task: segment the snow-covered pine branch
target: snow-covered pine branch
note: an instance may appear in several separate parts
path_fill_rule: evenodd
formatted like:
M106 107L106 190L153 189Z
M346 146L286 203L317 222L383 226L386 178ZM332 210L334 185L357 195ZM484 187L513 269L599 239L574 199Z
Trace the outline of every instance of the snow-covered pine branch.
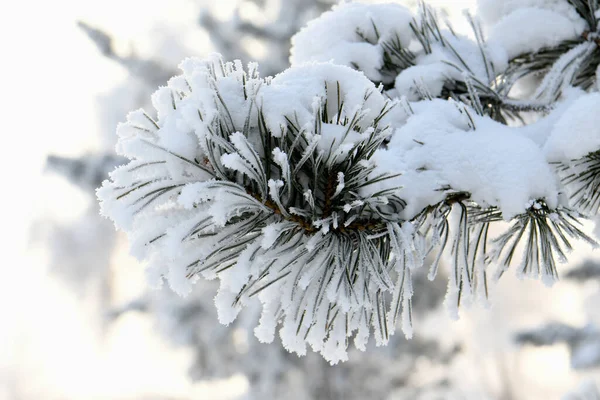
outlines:
M428 277L434 279L442 257L451 260L446 304L455 315L461 302L487 297L489 264L497 264L494 275L498 277L515 261L521 276L541 277L548 284L558 279L557 263L565 260L573 238L595 243L579 228L582 213L595 211L599 175L588 161L600 148L598 114L591 111L599 100L595 85L578 89L570 87L579 68L594 61L600 51L589 30L584 52L573 55L560 36L554 43L538 39L532 53L550 45L584 60L568 63L558 56L531 97L510 98L509 91L530 73L520 68L509 42L486 40L477 19L469 16L475 39L457 35L449 26L443 27L434 11L423 4L416 16L400 5L366 5L351 2L333 8L293 37L292 66L275 77L261 78L256 63L244 69L240 62L224 62L218 55L181 62L182 73L156 92L152 99L157 115L137 110L118 129L118 152L133 161L116 169L98 191L102 212L130 236L133 254L149 263L148 275L157 286L165 279L176 292L186 295L199 277L221 280L216 302L221 323L231 323L243 307L257 297L262 304L262 316L255 332L261 341L271 342L278 327L285 348L303 355L309 345L333 363L346 359L350 339L362 350L373 331L377 344L385 344L398 323L408 338L412 335L411 276L431 252L436 256ZM505 14L491 30L497 39L522 9L508 1ZM538 120L525 126L508 125L514 120L525 122L525 113L537 113ZM528 9L534 18L553 10L541 8ZM587 19L571 20L575 34ZM492 239L492 224L505 232ZM571 201L562 195L566 185L573 192ZM590 10L597 14L598 4L590 1ZM572 0L565 5L582 12Z

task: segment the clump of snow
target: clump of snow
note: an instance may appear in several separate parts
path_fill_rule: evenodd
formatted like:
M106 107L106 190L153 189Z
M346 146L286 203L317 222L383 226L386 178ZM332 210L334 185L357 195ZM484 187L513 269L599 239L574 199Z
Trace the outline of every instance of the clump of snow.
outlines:
M506 50L510 58L530 52L534 52L546 47L554 47L564 41L578 38L587 27L587 23L569 2L562 0L508 0L504 1L484 0L478 0L478 14L488 26L489 42L503 46Z
M332 61L337 64L357 67L361 71L370 79L374 81L381 81L383 77L380 72L383 65L383 55L384 49L382 44L389 40L399 40L402 45L406 47L410 45L413 36L410 26L413 17L409 10L399 4L378 4L344 3L339 5L312 21L292 38L292 45L290 61L293 66L312 61L319 61L323 62Z
M534 7L530 8L520 8L505 16L492 27L489 36L489 42L499 45L505 49L510 59L525 53L533 52L546 47L554 47L566 40L575 39L580 35L584 28L581 24L575 24L570 18L556 11Z
M436 28L437 32L431 32L432 28L429 24L429 9L423 9L424 12L413 17L409 11L400 6L392 4L383 4L371 5L356 3L345 3L334 8L309 24L292 39L291 62L293 66L312 61L328 61L358 69L369 79L376 82L393 83L394 88L389 92L393 96L405 96L410 100L419 100L426 94L436 97L440 95L446 81L464 81L463 73L467 72L479 81L488 83L495 79L495 74L504 70L507 66L508 57L505 50L496 43L478 43L466 37L457 35L449 29L440 29ZM384 54L390 50L385 47L393 42L414 54L413 66L402 66L396 77L381 73L384 63ZM426 36L427 47L412 32L411 25Z
M581 89L573 87L566 87L562 92L560 97L553 105L551 110L546 115L538 116L538 119L526 125L519 127L518 132L533 141L541 148L543 148L557 122L575 101L587 93Z
M345 66L328 63L310 63L288 69L274 77L270 83L261 88L256 101L258 106L267 111L265 115L266 123L273 135L278 136L284 131L289 118L302 128L314 125L315 109L327 104L328 115L335 121L342 120L346 117L351 120L357 113L365 114L361 126L367 128L369 123L385 108L389 106L388 101L379 91L362 73Z
M434 63L410 67L401 72L395 80L395 88L397 92L405 96L409 101L416 101L421 99L421 94L424 90L433 97L438 97L441 93L445 82L450 78L448 74L448 66L441 63Z
M549 161L568 161L577 159L582 157L589 153L600 150L600 93L591 93L581 97L572 103L557 121L552 130L549 138L545 145L544 150Z
M568 1L562 0L504 0L500 1L496 0L478 0L477 15L483 20L486 25L493 25L508 15L515 11L520 9L531 8L547 10L557 13L570 20L575 29L580 32L584 30L586 24L584 19L580 16L576 10ZM536 28L540 28L539 24Z
M423 92L428 96L435 97L440 97L445 83L454 81L463 82L467 79L475 79L481 82L488 83L494 79L496 74L505 70L508 65L508 58L504 48L495 43L479 44L466 37L456 35L445 29L440 32L444 40L431 43L431 48L426 52L421 51L417 55L414 66L405 69L399 73L395 80L395 94L406 96L408 100L416 101L424 97Z
M396 130L387 148L380 150L375 154L374 159L378 167L376 171L396 172L401 171L403 175L383 182L370 190L380 190L382 186L403 188L398 192L408 204L403 214L407 219L411 219L426 206L436 204L444 200L447 192L470 192L472 199L482 206L498 206L506 220L525 211L531 199L544 198L552 208L557 202L557 189L553 172L539 147L532 141L518 133L518 128L510 128L485 117L477 116L474 111L463 106L442 100L412 104L415 114L409 118L405 125Z

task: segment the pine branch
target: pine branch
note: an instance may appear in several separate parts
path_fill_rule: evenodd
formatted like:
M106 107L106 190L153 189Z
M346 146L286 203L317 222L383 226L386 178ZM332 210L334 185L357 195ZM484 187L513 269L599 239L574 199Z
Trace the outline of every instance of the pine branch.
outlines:
M600 151L589 154L578 160L574 160L569 163L560 163L557 168L561 176L562 183L569 189L570 198L572 205L582 212L588 215L597 215L600 209Z
M551 101L556 101L564 85L572 85L587 90L591 88L596 80L596 71L600 62L600 36L597 14L600 7L597 0L567 0L587 23L587 28L579 38L567 40L551 48L543 48L531 53L520 55L510 60L510 65L503 77L511 86L523 78L530 75L543 76L551 75L546 84L542 83L543 87L551 83L556 86L549 89L552 94ZM577 52L578 48L587 50Z
M582 240L596 247L596 242L580 229L582 216L576 212L563 208L558 208L554 210L549 209L545 202L538 200L533 203L527 212L516 217L514 222L506 232L494 240L497 247L492 257L496 261L500 262L501 266L496 275L498 279L512 263L519 244L524 246L524 255L518 270L518 275L536 277L540 276L545 283L551 284L559 278L556 267L556 256L560 262L566 262L566 253L572 250L570 239Z
M357 101L345 97L344 82L325 82L325 95L312 111L312 131L304 124L296 124L291 113L282 132L274 135L263 107L255 107L259 87L266 83L255 76L249 76L236 65L219 61L206 67L207 82L214 92L216 115L201 137L202 152L193 159L207 159L207 166L146 139L138 139L137 164L128 170L137 169L146 156L145 149L151 148L153 156L166 157L167 165L145 162L157 174L151 179L136 179L125 185L106 183L99 193L104 199L103 208L108 211L114 202L131 209L133 216L162 212L163 204L180 204L195 216L173 231L154 226L144 242L145 249L158 248L173 240L203 250L179 255L184 265L186 278L192 280L200 275L221 277L244 263L249 267L247 282L233 291L229 307L236 309L253 297L269 293L278 293L295 306L276 315L296 322L295 338L311 337L320 310L327 309L327 324L315 340L322 341L331 335L372 326L379 342L386 342L394 328L387 323L388 301L384 295L394 287L392 277L398 270L405 279L404 291L395 297L402 315L410 315L410 277L405 258L410 239L406 238L398 216L405 204L393 188L375 192L368 196L360 195L363 187L394 178L385 174L374 177L370 159L390 133L388 127L378 125L391 106L383 100L379 114L372 114L366 103L373 94L367 92L359 107L346 106ZM230 78L247 88L242 91L247 109L242 129L220 87L220 81ZM184 103L196 101L191 92L175 99L164 92L172 113L185 108ZM330 142L328 149L319 145L319 137L344 132ZM174 177L172 162L186 166L188 172ZM138 132L153 135L159 132L150 126ZM199 113L200 121L207 124L203 113ZM300 314L295 310L308 310L310 314ZM346 349L343 341L334 347Z
M452 265L454 279L450 285L456 289L455 306L459 306L464 290L468 297L478 292L480 297L487 298L487 277L486 266L491 262L500 262L500 267L495 275L497 280L512 263L516 253L523 254L517 274L536 278L540 276L544 282L550 284L557 280L556 256L560 262L566 262L566 254L572 250L570 239L582 240L596 247L596 242L579 228L582 215L562 207L552 211L542 200L534 201L526 213L516 216L508 230L493 240L489 235L490 226L503 221L502 213L495 207L483 208L471 201L469 193L452 193L442 203L427 208L412 221L424 237L432 235L433 241L427 253L437 249L437 255L430 268L429 279L433 280L437 274L438 266L444 252L448 252L453 260ZM454 207L458 208L457 218L452 222L449 218Z
M488 293L486 265L486 259L489 225L492 219L482 218L479 206L470 199L470 193L456 192L448 195L444 201L435 206L430 206L419 215L414 222L421 235L432 238L428 253L436 253L434 260L430 266L428 278L432 281L436 276L444 253L451 261L451 268L446 304L456 318L462 299L466 298L470 299L475 295L487 300Z
M600 3L596 0L567 0L569 4L571 4L582 18L587 22L589 29L593 32L598 31L598 19L596 15L598 10L600 9Z
M191 290L191 282L203 277L220 279L221 288L215 301L221 323L231 323L241 309L256 297L263 304L262 315L256 334L262 341L272 341L278 325L284 347L303 355L307 344L334 363L345 359L350 338L362 350L372 331L378 344L385 344L399 324L407 337L412 337L412 274L422 266L427 255L435 256L427 277L434 280L443 257L451 261L446 304L455 314L460 305L476 296L486 299L488 265L499 263L498 279L521 254L518 275L540 277L548 284L558 279L557 261L564 261L574 239L596 245L580 228L583 214L555 204L558 196L553 171L547 166L546 155L530 140L504 126L525 112L548 113L563 90L572 84L592 85L600 51L593 33L539 53L540 59L528 54L514 60L508 71L496 71L487 52L482 30L474 18L469 18L477 42L461 42L449 26L443 28L433 10L422 4L419 17L410 23L418 53L396 35L381 31L372 18L370 27L355 30L359 41L383 52L382 83L378 88L360 72L329 63L294 66L274 78L261 78L253 64L246 71L239 62L225 62L217 56L204 61L193 59L182 62L183 75L172 79L152 97L158 120L142 112L133 112L119 129L119 151L133 162L118 168L97 192L102 202L102 212L131 234L136 255L149 261L155 275L183 294ZM419 56L442 52L445 58L438 65L449 75L433 89L416 81L414 87L423 101L412 105L406 100L386 100L382 90L391 88L394 75L419 66ZM563 184L574 189L573 206L594 213L600 209L595 152L562 168ZM511 99L508 94L515 84L534 70L546 73L532 100ZM501 223L510 215L509 227L497 238L490 238L490 228ZM473 58L462 54L462 45L479 52L481 64L472 65ZM523 184L532 188L517 188L515 198L507 199L501 191ZM501 169L503 160L524 166L524 174L514 168ZM511 140L520 148L514 152L505 144ZM517 179L506 179L502 174L514 174ZM405 17L404 9L392 9ZM454 174L458 169L467 179Z
M468 13L467 18L476 39L476 45L486 72L486 77L479 77L474 74L473 68L461 54L452 44L449 38L454 37L458 40L464 40L459 38L447 21L443 29L434 9L421 2L418 21L414 20L410 25L414 35L422 47L425 54L432 54L437 46L443 47L456 62L444 61L452 69L462 78L458 79L447 77L439 97L444 99L451 98L471 106L481 115L486 115L495 120L505 124L510 120L519 119L522 112L549 108L547 104L521 104L508 96L511 87L507 85L505 81L497 76L498 71L490 60L481 28L477 20Z

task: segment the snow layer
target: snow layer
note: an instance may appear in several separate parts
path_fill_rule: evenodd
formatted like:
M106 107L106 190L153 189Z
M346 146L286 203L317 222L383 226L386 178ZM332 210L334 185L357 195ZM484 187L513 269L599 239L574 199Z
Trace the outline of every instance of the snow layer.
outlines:
M406 8L397 4L376 4L346 3L334 7L331 11L324 13L318 18L312 21L292 38L292 45L290 61L293 66L310 61L332 61L337 64L354 66L363 72L370 79L374 81L381 81L382 77L379 71L383 65L383 43L391 39L398 39L402 45L408 47L412 39L412 32L409 25L413 17Z
M439 41L431 43L431 51L427 53L418 53L414 66L401 71L395 80L395 87L394 94L405 96L410 100L415 101L422 98L424 89L432 98L441 96L443 85L448 81L454 81L463 82L467 79L476 80L486 84L492 81L497 73L504 71L508 65L508 58L505 49L496 43L489 43L480 45L467 37L455 35L444 29L441 34L444 42Z
M478 6L477 15L482 18L484 23L491 26L497 23L503 18L515 11L519 9L530 8L542 9L552 11L569 19L578 31L585 29L585 22L573 7L565 0L478 0Z
M574 160L582 157L589 153L600 150L600 93L590 93L579 98L564 112L553 128L549 138L545 145L544 150L549 161L565 161Z
M387 148L376 153L374 158L378 167L377 171L397 172L402 170L402 175L381 185L402 187L399 194L408 204L404 212L405 218L411 219L426 206L436 204L445 199L446 193L463 191L471 193L471 198L481 205L498 206L506 220L524 212L536 198L544 198L552 208L557 204L557 189L554 175L541 150L534 142L520 134L517 128L511 128L484 117L477 116L474 111L449 101L435 100L413 104L415 114L409 118L405 125L396 130Z
M390 4L382 4L370 5L358 3L346 3L336 7L310 23L292 39L291 62L293 66L310 61L328 61L358 69L371 80L377 82L394 83L394 88L388 93L392 96L405 96L410 100L418 100L429 95L435 97L439 96L446 81L464 81L466 74L479 81L486 83L491 82L497 73L506 70L508 58L506 52L498 43L480 44L466 37L457 35L446 28L432 33L433 27L429 25L429 12L413 17L408 10L398 5ZM405 49L409 49L415 57L413 61L415 65L403 68L395 78L382 75L381 70L384 65L385 44L390 41L397 42ZM428 43L426 50L411 30L410 24L414 24L427 38L423 40Z
M558 46L562 41L577 38L585 27L580 23L574 23L572 19L557 11L541 8L529 7L531 8L519 8L499 20L491 29L489 35L489 42L504 47L510 59L525 53L537 51L542 48Z
M328 115L333 116L338 114L338 99L343 101L343 116L351 117L359 111L365 111L364 129L368 126L369 121L376 117L386 105L387 101L375 86L360 72L345 66L331 63L319 63L311 62L287 70L279 74L271 81L270 85L262 87L258 95L257 104L264 110L269 110L265 113L266 123L274 135L278 135L284 130L287 123L286 117L291 119L298 124L300 128L314 124L314 109L322 104L328 104Z

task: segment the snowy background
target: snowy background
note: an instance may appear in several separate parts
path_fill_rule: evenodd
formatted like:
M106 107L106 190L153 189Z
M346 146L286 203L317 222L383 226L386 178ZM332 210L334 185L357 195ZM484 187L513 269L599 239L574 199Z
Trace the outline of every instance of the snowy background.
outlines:
M124 236L115 232L111 223L99 217L94 192L106 170L120 160L110 157L116 140L115 127L128 111L147 105L151 91L168 77L183 57L219 51L227 58L258 59L264 73L275 73L286 67L289 34L330 6L324 1L308 0L229 1L58 0L54 2L24 1L5 6L0 41L4 50L2 102L5 140L1 159L4 173L2 247L4 254L0 295L0 399L241 399L260 398L487 399L558 399L587 381L600 385L600 281L591 279L581 282L563 279L551 289L533 281L518 281L509 273L491 290L492 310L477 307L462 310L459 322L452 321L441 304L446 283L424 285L416 300L420 315L415 324L415 339L408 343L399 335L389 347L351 353L349 362L332 368L314 353L301 359L282 350L280 344L258 344L244 320L229 328L219 327L212 303L215 286L200 284L192 298L182 300L167 291L153 293L145 285L142 266L130 257ZM462 8L475 8L475 1L430 1L447 8L450 18L460 21ZM111 36L111 48L102 55L100 34L91 32L97 43L78 25L80 21ZM598 254L576 251L561 272L598 258ZM516 342L522 342L557 341L553 346L536 347ZM551 323L555 324L538 334L530 331Z

